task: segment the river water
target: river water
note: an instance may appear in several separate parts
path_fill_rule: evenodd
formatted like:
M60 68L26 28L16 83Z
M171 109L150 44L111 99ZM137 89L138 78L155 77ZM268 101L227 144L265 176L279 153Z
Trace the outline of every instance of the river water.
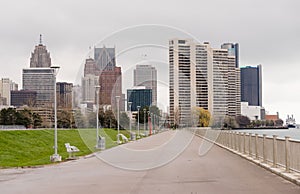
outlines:
M261 135L265 134L269 137L272 137L272 135L278 135L279 138L285 138L285 136L287 136L291 138L291 139L298 140L300 141L300 129L298 128L292 128L288 129L275 129L277 130L271 129L263 129L265 130L256 129L248 130L250 129L244 130L233 130L239 132L243 132L257 134Z

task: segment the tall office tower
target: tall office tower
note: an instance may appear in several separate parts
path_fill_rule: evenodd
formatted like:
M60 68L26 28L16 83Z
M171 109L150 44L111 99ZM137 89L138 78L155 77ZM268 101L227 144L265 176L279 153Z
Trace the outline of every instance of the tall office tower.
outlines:
M152 104L157 105L157 71L154 66L148 65L136 65L136 69L134 71L134 86L145 86L147 90L148 89L151 89L152 91Z
M98 71L107 70L111 70L113 71L116 66L115 48L106 48L105 46L102 48L94 48L94 59L96 63L96 68Z
M58 82L56 83L57 101L57 107L63 109L72 109L72 92L73 84L71 83L62 82Z
M259 65L257 67L253 67L249 66L241 68L241 101L244 102L248 102L249 106L262 106L262 67L263 66Z
M85 103L95 103L96 97L96 86L99 85L99 76L89 74L82 78L82 101Z
M100 97L99 101L101 105L111 105L113 110L116 110L116 96L120 96L120 99L119 104L120 110L124 110L122 99L122 76L121 67L114 67L114 69L112 70L103 70L100 75L99 80L99 85L101 86L100 91Z
M54 98L54 86L55 82L54 69L48 68L30 68L28 69L23 69L23 74L22 72L23 78L23 89L25 90L29 90L36 91L37 93L36 106L41 107L51 107L53 106Z
M236 61L234 56L230 56L227 49L215 49L211 48L210 44L206 42L203 44L196 43L192 40L188 39L184 40L180 39L174 39L169 41L169 51L170 93L170 119L172 123L190 125L192 120L191 115L191 111L193 107L201 107L210 111L214 118L217 119L224 118L224 116L235 116L240 114L239 86L238 75L239 70L236 67Z
M14 82L8 78L2 78L0 81L0 95L3 99L3 105L5 105L10 106L11 104L11 91L15 91L18 90L18 85Z
M87 58L85 63L84 70L84 76L89 75L87 74L95 75L99 75L99 74L96 70L96 64L94 59L89 58L88 60Z
M227 49L228 51L228 55L230 56L234 56L235 58L235 67L238 68L239 68L239 44L237 43L225 43L221 45L222 50L223 49Z
M42 35L40 35L40 41L39 43L35 48L33 53L31 53L30 64L30 68L50 68L51 66L51 61L50 54L47 50L45 45L42 44Z
M150 106L152 102L152 90L150 89L146 89L146 87L144 86L138 86L127 90L127 96L128 100L127 105L127 110L129 110L129 107L128 102L132 102L131 109L133 111L138 111L137 106L140 106L141 109L145 107L146 106Z

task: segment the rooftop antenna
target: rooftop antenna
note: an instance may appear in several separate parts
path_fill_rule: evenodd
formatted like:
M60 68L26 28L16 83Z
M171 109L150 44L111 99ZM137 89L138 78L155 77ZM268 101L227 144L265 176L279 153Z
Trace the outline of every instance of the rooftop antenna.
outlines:
M42 34L40 34L40 39L39 44L42 45Z

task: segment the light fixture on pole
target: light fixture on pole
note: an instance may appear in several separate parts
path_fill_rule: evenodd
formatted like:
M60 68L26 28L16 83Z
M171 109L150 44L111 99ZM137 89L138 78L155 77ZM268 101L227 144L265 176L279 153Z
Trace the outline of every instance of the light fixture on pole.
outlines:
M140 129L139 122L139 114L140 106L137 106L138 112L138 134L137 138L140 138L139 127Z
M49 157L52 162L56 162L61 161L61 157L58 153L57 136L57 105L56 88L56 78L58 71L60 67L58 66L52 66L51 69L53 69L54 81L54 150L55 150L53 155Z
M119 118L119 104L120 96L116 96L117 108L117 122L118 128L117 126L118 131L117 136L117 143L120 144L119 133L119 125L120 127Z
M130 132L130 138L132 134L131 133L132 133L131 130L132 129L131 122L132 115L131 108L132 102L128 102L129 109L130 113L129 124ZM131 140L133 140L132 138Z
M99 91L101 87L102 86L97 85L96 87L95 85L96 93L96 147L95 145L96 149L99 149Z

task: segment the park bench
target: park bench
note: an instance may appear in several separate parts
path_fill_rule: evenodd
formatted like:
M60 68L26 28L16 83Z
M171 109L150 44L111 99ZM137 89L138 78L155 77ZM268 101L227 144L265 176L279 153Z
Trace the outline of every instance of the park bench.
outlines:
M128 138L124 135L120 133L121 134L116 135L118 136L119 135L122 139L122 141L120 142L126 143L124 142L128 142Z
M66 146L67 151L69 154L68 160L69 159L75 159L76 157L75 158L75 153L81 151L75 146L71 146L70 143L65 143L65 148Z

